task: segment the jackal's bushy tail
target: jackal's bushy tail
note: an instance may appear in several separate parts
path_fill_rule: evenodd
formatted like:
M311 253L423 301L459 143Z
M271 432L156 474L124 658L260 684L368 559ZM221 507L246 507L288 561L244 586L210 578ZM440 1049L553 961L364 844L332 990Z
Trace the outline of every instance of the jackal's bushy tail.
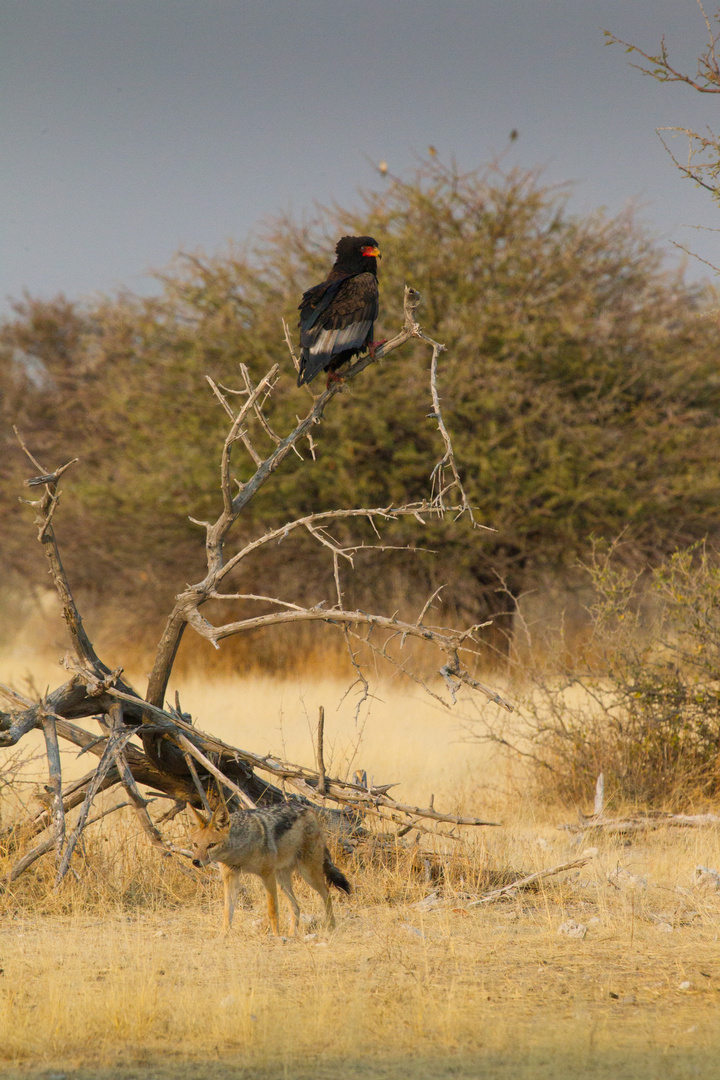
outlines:
M331 859L329 851L325 847L323 869L326 880L335 887L349 894L351 893L351 886L344 874L335 866Z

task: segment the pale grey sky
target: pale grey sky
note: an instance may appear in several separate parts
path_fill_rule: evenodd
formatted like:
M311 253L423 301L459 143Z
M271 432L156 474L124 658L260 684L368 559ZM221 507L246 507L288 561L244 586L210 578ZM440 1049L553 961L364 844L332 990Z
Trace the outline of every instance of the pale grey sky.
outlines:
M662 241L679 240L717 263L717 235L689 227L716 228L718 215L709 198L675 173L655 133L656 126L713 124L718 100L681 86L661 86L632 69L621 47L603 47L602 27L653 50L664 32L676 61L692 68L706 32L695 0L203 0L4 0L0 7L0 309L25 289L44 298L60 291L73 298L122 285L146 291L146 270L165 266L177 249L216 251L230 239L242 241L264 217L288 209L303 215L317 202L353 203L357 187L380 183L369 162L385 159L395 174L408 169L429 144L470 170L505 148L511 128L520 131L508 162L529 167L544 165L548 181L576 181L572 206L581 212L603 205L613 212L639 198L643 217Z

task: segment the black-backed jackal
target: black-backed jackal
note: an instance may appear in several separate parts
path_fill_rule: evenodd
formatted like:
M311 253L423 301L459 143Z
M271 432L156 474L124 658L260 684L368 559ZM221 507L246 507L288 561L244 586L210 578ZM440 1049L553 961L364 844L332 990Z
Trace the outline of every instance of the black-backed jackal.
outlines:
M230 930L240 885L240 874L244 872L256 874L262 879L267 895L268 912L272 933L278 936L277 884L289 900L292 912L291 933L296 934L300 912L292 887L292 875L295 870L322 898L325 908L325 923L329 928L335 925L330 894L326 882L348 893L351 888L346 878L331 860L320 823L312 809L299 803L289 802L266 808L240 811L230 814L224 805L220 805L209 818L190 806L198 826L191 834L194 866L204 866L211 862L219 863L224 885L224 931Z

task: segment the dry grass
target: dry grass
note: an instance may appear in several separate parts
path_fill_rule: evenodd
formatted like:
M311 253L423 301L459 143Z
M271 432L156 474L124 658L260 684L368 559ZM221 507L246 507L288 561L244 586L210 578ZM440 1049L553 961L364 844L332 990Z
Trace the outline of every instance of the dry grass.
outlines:
M221 886L215 871L188 875L147 848L132 819L108 818L95 827L77 864L80 876L54 895L47 860L0 897L0 1074L9 1077L58 1073L80 1077L375 1077L443 1078L448 1077L711 1077L717 1067L717 1009L720 1002L720 893L693 887L694 866L720 867L720 837L712 830L661 830L631 842L600 839L594 860L578 871L546 880L539 890L502 903L472 908L467 895L487 868L530 872L577 857L584 848L556 826L565 814L536 807L520 794L501 762L479 747L457 741L461 730L420 700L385 686L366 721L359 745L351 706L332 712L341 688L329 681L308 686L228 679L208 686L198 677L183 681L182 704L198 714L198 723L239 744L311 761L310 735L320 702L327 707L329 744L337 771L362 766L380 782L403 777L399 795L469 812L498 813L505 826L468 839L467 849L451 861L440 907L425 911L416 905L431 889L405 853L368 866L337 857L357 888L352 898L337 900L338 929L328 935L309 924L299 941L272 940L265 935L260 888L250 879L246 904L227 939L220 933ZM557 933L571 919L588 928L584 940ZM317 896L299 889L303 910L318 915Z
M507 1060L509 1077L534 1063L534 1076L545 1076L539 1066L571 1052L575 1063L586 1062L590 1071L606 1061L616 1076L694 1075L680 1071L618 1071L618 1049L630 1060L647 1055L656 1068L678 1050L697 1065L717 1049L717 1007L720 988L720 950L717 940L720 897L694 891L690 884L695 864L720 864L720 846L715 834L658 832L631 849L608 843L587 868L504 904L469 909L458 883L448 890L448 905L426 913L414 906L428 888L401 864L383 869L349 869L358 889L351 901L339 901L337 931L285 943L266 937L258 889L252 884L247 906L228 939L220 934L219 882L209 875L193 897L184 883L168 882L123 904L115 894L104 913L98 895L64 915L29 908L8 896L1 926L0 1061L8 1070L23 1067L108 1069L136 1066L212 1060L296 1077L311 1062L317 1076L334 1062L405 1062L396 1075L462 1075L463 1061ZM523 824L489 838L485 861L530 869L568 857L568 841L547 826ZM609 884L606 875L619 864L649 882ZM570 918L589 927L584 941L557 934L558 928ZM308 894L303 894L303 909L318 911ZM152 856L137 850L138 861L148 862Z

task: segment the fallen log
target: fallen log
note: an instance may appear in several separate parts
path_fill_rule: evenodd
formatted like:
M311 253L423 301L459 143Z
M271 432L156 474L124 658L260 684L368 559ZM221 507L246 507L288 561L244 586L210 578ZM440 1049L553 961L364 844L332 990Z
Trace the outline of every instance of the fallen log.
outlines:
M667 827L689 828L698 827L720 827L720 815L711 813L699 814L667 813L654 813L623 818L612 818L581 815L581 820L576 823L564 823L557 827L574 834L596 831L612 835L624 835Z

